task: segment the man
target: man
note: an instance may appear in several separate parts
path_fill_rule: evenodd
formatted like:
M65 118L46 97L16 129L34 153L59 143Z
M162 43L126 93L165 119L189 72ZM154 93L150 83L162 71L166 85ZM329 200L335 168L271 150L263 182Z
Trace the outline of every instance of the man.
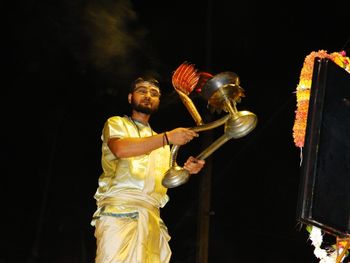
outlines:
M146 78L138 78L132 83L130 92L127 97L132 109L131 116L118 116L110 117L105 123L102 134L102 164L103 172L99 179L99 185L94 197L97 201L97 209L93 217L91 224L95 226L95 235L97 243L96 263L115 263L119 262L142 263L164 263L170 261L171 253L168 243L170 239L167 229L160 217L160 209L168 202L167 189L161 183L165 173L170 167L170 144L183 145L191 141L194 137L198 137L198 133L186 128L178 128L159 134L153 131L149 124L151 114L157 111L160 101L160 90L158 82L154 79ZM191 174L196 174L201 170L204 164L204 160L198 160L191 156L185 162L184 167Z

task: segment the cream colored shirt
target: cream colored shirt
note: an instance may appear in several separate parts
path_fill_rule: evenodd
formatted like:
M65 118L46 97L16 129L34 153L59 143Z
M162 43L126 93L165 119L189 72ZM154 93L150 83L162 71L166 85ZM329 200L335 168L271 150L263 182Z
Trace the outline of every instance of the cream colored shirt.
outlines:
M157 208L162 207L168 202L167 188L164 187L161 182L165 173L170 167L170 148L168 145L159 148L149 153L138 156L126 158L117 158L110 150L107 144L110 138L143 137L151 136L156 134L149 125L144 125L127 117L114 116L108 119L104 126L102 136L102 166L103 172L100 176L98 182L98 188L94 196L97 202L97 209L93 216L92 225L94 225L97 218L102 214L127 214L131 215L138 210L134 207L123 202L120 206L107 202L111 199L116 200L125 193L134 192L138 194L144 195L148 198L152 199L152 202Z

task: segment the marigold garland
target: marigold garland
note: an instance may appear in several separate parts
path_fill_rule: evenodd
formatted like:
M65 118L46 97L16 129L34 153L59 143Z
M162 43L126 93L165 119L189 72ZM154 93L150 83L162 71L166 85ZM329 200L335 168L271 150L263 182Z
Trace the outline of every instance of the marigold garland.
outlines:
M307 123L307 119L309 103L310 93L312 78L313 71L314 61L316 57L321 58L327 58L331 60L344 69L350 73L350 59L346 55L345 51L338 52L334 52L329 54L324 50L320 50L317 52L312 52L308 55L305 58L302 69L300 75L299 82L296 89L297 109L295 112L295 120L293 128L293 134L294 142L296 146L301 148L304 146L304 142Z

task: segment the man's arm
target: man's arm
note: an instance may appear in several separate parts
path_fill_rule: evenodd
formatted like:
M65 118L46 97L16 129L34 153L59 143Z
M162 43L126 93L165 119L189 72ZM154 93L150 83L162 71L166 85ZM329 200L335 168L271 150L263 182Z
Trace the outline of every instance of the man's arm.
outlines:
M136 156L148 153L163 146L167 143L164 133L151 136L142 138L121 138L123 139L116 138L112 138L108 141L108 145L113 154L119 158L124 158ZM167 137L168 137L169 143L177 145L183 145L191 141L194 137L198 137L198 133L194 131L187 128L177 128L166 133Z

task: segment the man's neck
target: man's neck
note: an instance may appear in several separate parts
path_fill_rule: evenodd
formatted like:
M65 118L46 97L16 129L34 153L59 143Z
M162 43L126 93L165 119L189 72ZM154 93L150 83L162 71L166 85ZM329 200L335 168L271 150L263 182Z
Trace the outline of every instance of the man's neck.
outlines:
M131 118L136 121L143 123L144 125L148 125L150 117L150 115L148 114L142 113L134 110L132 113Z

